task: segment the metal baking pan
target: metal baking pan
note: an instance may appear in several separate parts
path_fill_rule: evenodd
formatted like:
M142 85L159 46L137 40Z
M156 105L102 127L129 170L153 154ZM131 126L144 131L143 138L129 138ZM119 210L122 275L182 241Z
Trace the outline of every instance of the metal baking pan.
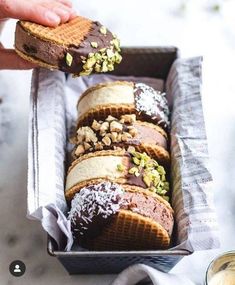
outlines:
M54 241L48 236L47 250L50 255L58 258L69 274L107 274L118 273L127 267L134 264L140 263L145 264L166 272L173 268L177 262L185 256L191 254L191 252L186 250L168 250L124 251L74 251L66 252L57 250ZM178 49L175 47L142 47L138 48L134 47L122 48L123 61L112 74L127 76L140 76L160 78L166 80L168 74L172 64L178 56Z

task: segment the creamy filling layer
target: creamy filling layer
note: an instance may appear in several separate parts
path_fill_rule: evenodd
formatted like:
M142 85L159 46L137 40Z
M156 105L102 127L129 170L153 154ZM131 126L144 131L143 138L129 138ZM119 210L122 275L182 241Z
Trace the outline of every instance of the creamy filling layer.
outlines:
M91 109L98 107L96 106L111 104L134 104L134 95L133 86L129 85L111 85L109 86L105 86L105 87L94 90L85 95L80 101L78 105L78 114L80 118L82 116Z
M70 189L74 186L84 181L101 178L108 178L114 180L120 178L125 177L125 172L118 171L117 165L123 164L123 157L119 156L115 156L109 155L111 156L99 156L88 158L80 162L72 168L67 177L66 184L66 191Z

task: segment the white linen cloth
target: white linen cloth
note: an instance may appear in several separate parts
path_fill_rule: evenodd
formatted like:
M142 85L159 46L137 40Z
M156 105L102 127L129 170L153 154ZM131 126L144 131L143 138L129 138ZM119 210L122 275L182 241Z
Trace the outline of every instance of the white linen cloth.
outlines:
M151 285L149 284L158 285L196 285L188 279L180 275L177 275L168 273L164 273L149 266L142 264L138 264L129 267L120 273L116 279L110 284L113 285L134 285L136 284L147 277L151 280L151 281L143 283L143 285Z

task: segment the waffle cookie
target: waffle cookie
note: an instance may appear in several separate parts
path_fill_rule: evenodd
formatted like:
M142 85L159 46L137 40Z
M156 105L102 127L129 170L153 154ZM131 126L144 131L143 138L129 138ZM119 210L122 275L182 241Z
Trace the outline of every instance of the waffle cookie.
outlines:
M132 114L128 115L122 115L119 120L116 118L110 115L103 121L99 121L93 120L90 126L87 126L78 128L76 136L70 141L76 144L73 153L74 160L87 153L107 149L115 149L119 147L127 149L130 146L134 146L137 151L144 152L157 160L160 164L169 165L170 157L167 148L167 134L162 128L151 123L136 120L136 114Z
M169 127L169 110L165 94L155 90L151 87L145 84L122 81L117 81L115 82L111 82L98 84L86 90L80 97L77 105L78 113L78 126L87 125L91 124L94 119L98 120L104 120L109 115L119 118L121 115L128 114L136 114L137 118L138 119L152 122L166 129Z
M169 247L174 222L173 215L173 211L168 202L167 202L158 195L154 193L135 186L125 185L121 186L104 180L101 183L84 186L75 196L72 201L69 216L74 236L80 245L93 250L119 250L164 249Z
M169 183L166 180L166 173L164 167L158 164L155 160L151 158L145 153L140 153L136 151L114 150L107 150L105 151L98 151L84 155L74 161L68 171L66 183L65 195L68 201L71 201L75 194L83 187L90 184L98 183L104 179L113 182L125 185L130 185L142 188L144 190L146 189L150 191L155 192L162 196L168 200Z
M34 23L26 21L18 21L16 26L15 39L15 49L18 54L25 59L46 68L57 69L78 75L88 75L94 72L105 72L114 70L114 65L120 63L121 59L120 50L120 44L118 38L98 22L94 22L88 19L79 16L66 23L62 24L55 28L47 27Z

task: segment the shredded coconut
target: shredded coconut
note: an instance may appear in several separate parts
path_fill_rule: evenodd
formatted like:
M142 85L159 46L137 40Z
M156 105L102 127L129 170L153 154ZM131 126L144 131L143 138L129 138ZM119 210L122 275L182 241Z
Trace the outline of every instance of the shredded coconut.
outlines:
M82 235L88 230L89 226L97 217L105 219L114 214L119 210L122 202L122 198L124 191L119 185L113 183L107 182L102 182L102 183L85 187L80 190L74 197L71 203L71 209L69 213L68 218L73 226L74 230L78 235Z
M153 88L145 84L141 83L137 83L135 84L134 93L136 94L135 99L135 106L137 111L151 117L154 120L158 119L158 125L163 124L164 128L169 126L169 112L168 103L166 98L166 94L159 91L154 90Z

